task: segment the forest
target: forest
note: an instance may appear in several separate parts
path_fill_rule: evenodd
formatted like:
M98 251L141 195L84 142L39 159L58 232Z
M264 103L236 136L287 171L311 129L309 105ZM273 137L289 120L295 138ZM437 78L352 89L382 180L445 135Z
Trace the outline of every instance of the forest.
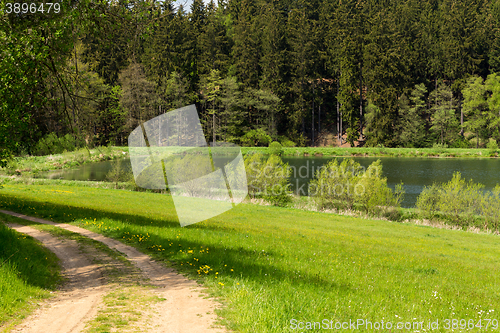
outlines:
M225 141L247 146L266 146L272 141L279 141L284 146L340 146L428 147L441 146L470 148L494 145L500 138L500 73L500 33L500 0L223 0L207 2L194 0L188 9L171 1L141 0L61 0L59 12L7 10L8 1L0 0L0 160L5 162L10 155L37 154L40 141L50 135L57 138L70 137L79 145L126 145L128 134L139 124L165 112L195 103L208 141Z

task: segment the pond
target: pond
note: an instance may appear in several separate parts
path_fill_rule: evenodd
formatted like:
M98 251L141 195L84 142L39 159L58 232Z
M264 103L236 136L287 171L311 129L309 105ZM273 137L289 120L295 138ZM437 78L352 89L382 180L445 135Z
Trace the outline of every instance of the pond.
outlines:
M113 166L113 161L104 161L100 162L85 164L80 166L76 168L70 169L58 170L40 173L36 176L39 178L58 179L70 180L91 181L106 181L106 176ZM130 159L122 159L122 166L131 169L130 163Z
M461 172L463 178L484 184L486 190L491 190L496 184L500 184L500 159L492 159L428 158L357 157L353 159L365 167L380 158L383 165L383 174L387 179L388 184L392 189L400 182L404 182L405 195L402 207L413 207L418 196L425 186L432 185L433 181L439 183L449 181L455 171ZM282 159L296 171L294 177L290 178L291 188L297 195L307 193L307 185L317 169L333 158L331 157L286 157ZM112 161L106 161L97 163L83 165L76 169L55 171L41 174L38 177L74 180L91 180L100 181L105 180L106 174L112 169ZM129 159L125 159L123 165L130 165ZM343 159L338 157L339 161Z
M491 190L498 182L500 185L500 159L475 159L443 158L439 159L435 158L404 158L382 157L377 158L369 157L357 157L353 159L366 168L370 164L378 159L382 160L383 170L383 176L387 178L387 182L390 188L394 189L396 184L403 182L405 191L404 201L402 203L402 207L413 207L418 196L425 186L429 186L434 182L440 183L449 181L455 171L459 171L464 179L472 179L476 182L484 184L486 190ZM300 167L303 167L302 174L296 173L297 177L291 179L292 187L295 191L302 186L302 190L307 191L307 184L312 175L312 169L316 170L331 159L331 157L286 157L282 159L298 171ZM308 177L300 177L305 175L306 166L310 171ZM339 158L339 162L343 159L344 158Z

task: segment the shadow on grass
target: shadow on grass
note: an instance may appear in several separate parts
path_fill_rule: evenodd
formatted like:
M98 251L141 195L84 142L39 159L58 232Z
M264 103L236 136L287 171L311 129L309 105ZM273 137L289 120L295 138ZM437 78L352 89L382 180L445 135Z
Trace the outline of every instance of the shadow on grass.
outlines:
M250 281L266 284L273 280L278 281L286 281L292 285L301 286L313 284L329 290L335 289L341 294L354 291L350 283L330 280L322 276L301 272L283 269L277 265L270 263L257 263L261 259L267 260L279 254L271 252L266 252L266 258L261 257L262 253L256 250L247 249L242 246L226 245L215 245L210 245L210 254L197 254L196 256L199 260L196 265L209 265L214 271L224 272L234 267L234 274ZM181 229L179 222L171 220L162 221L138 215L97 210L92 208L78 207L46 202L41 202L0 195L0 208L36 217L49 219L55 222L66 223L84 219L100 219L107 218L123 222L128 224L146 227L159 227L171 229ZM151 234L149 239L142 242L127 242L127 244L135 246L158 259L169 261L181 272L195 278L204 278L197 274L195 266L179 265L187 260L174 251L172 255L166 251L160 254L150 249L152 246L162 244L166 246L173 241L176 232L172 230L172 237L155 234ZM181 249L199 249L208 246L202 240L195 242L180 238L175 240L175 244L182 244ZM232 232L228 229L215 226L195 224L182 229L194 231L198 230ZM123 241L126 230L99 230L103 235ZM233 234L238 232L232 230Z
M0 268L5 268L15 274L27 284L32 286L54 290L62 281L57 257L47 249L37 244L30 236L20 237L20 234L2 224L1 221L8 220L0 218ZM9 292L7 285L7 290L3 292Z

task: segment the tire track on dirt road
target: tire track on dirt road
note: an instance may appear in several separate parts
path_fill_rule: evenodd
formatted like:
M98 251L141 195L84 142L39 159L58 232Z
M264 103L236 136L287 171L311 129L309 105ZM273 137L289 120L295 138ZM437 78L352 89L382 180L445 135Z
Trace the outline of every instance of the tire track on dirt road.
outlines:
M43 224L55 226L87 237L100 242L124 255L132 264L136 266L155 288L153 290L154 294L166 301L155 303L145 315L149 317L149 327L148 332L169 333L215 333L228 332L223 328L214 328L217 317L213 311L221 305L214 300L206 298L202 291L197 283L188 279L171 268L165 267L154 261L150 257L134 248L120 242L82 228L63 223L58 223L9 211L0 210L0 212L23 219ZM91 310L95 310L97 303L93 303ZM51 330L42 330L46 332L59 332ZM85 267L89 266L88 263L83 263ZM63 331L67 332L79 332L77 331Z

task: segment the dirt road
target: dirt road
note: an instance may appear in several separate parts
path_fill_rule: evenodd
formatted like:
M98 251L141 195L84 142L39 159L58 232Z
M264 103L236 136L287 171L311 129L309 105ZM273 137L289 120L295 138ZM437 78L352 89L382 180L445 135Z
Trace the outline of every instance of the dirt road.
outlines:
M109 248L117 251L137 269L137 278L124 264L93 248L87 248L82 252L82 245L72 240L55 237L31 227L9 224L10 227L38 239L61 259L65 275L69 281L57 295L37 310L20 325L16 326L12 332L49 332L53 333L84 332L91 327L97 325L96 320L115 310L120 301L110 301L117 292L121 292L120 300L129 298L148 300L132 303L136 310L132 311L134 324L121 327L118 331L173 333L203 333L228 332L222 328L214 328L216 317L214 310L219 304L204 295L199 285L174 271L154 261L148 256L129 246L91 231L67 224L61 224L8 211L0 210L0 212L31 221L54 226L82 235L105 244ZM123 276L128 276L128 280L119 280L112 282L106 278L105 270L111 266ZM137 287L130 288L130 276ZM132 295L124 295L124 290L129 291ZM100 263L96 265L96 257ZM153 285L149 289L146 285Z

